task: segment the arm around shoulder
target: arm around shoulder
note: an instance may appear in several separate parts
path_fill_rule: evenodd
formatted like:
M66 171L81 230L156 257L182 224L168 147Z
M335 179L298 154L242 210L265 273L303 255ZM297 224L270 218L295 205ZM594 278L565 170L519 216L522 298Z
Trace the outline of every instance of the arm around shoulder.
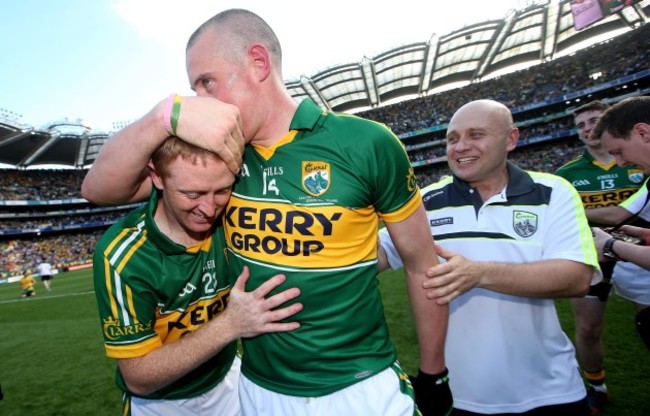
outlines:
M110 136L101 148L97 157L84 179L81 189L81 193L84 198L97 205L106 205L133 202L146 198L151 189L151 184L149 178L147 164L152 154L163 142L168 136L162 122L162 117L164 101L161 101L147 114L135 122Z
M95 204L115 204L131 202L146 198L151 190L151 185L148 174L147 163L155 151L171 133L166 130L166 121L169 97L156 105L151 111L135 122L112 135L101 148L97 158L86 176L82 185L82 196ZM210 97L182 97L178 104L177 125L175 132L179 138L193 145L213 152L219 156L233 173L237 173L242 160L244 141L238 108Z

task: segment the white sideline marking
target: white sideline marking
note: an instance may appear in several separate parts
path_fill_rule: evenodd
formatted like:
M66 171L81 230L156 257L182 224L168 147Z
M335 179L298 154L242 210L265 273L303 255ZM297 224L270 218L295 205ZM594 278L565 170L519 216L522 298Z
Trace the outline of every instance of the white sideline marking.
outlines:
M81 295L94 294L94 291L88 291L86 292L82 292L69 294L55 295L48 296L44 297L43 296L39 297L38 296L26 298L20 298L2 301L0 301L0 304L5 304L19 302L23 302L33 300L41 300L58 298L62 297L75 296Z

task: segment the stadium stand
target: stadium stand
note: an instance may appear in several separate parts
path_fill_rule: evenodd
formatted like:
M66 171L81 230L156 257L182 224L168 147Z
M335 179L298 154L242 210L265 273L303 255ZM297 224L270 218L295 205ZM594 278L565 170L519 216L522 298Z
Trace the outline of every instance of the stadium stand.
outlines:
M508 14L504 20L468 26L424 44L406 45L353 65L341 65L297 81L286 81L296 100L310 96L325 109L349 112L352 108L367 107L359 115L387 124L403 140L421 186L449 174L444 155L444 135L449 117L462 103L479 98L492 98L509 106L522 133L519 146L511 158L526 169L550 172L582 152L570 114L579 104L596 99L611 103L631 95L647 95L650 90L650 69L649 65L650 25L646 25L650 11L650 0L645 0L578 33L572 27L567 2L552 5L542 2ZM135 205L104 208L94 206L80 197L80 184L86 172L109 133L97 132L82 124L66 119L38 129L18 122L19 117L3 117L0 111L0 161L15 167L0 172L0 284L9 277L32 272L42 257L61 270L90 262L94 245L100 233ZM615 29L628 29L625 33L559 58L550 59L584 41ZM531 53L542 63L488 80L487 75L504 67L531 59ZM430 94L438 85L460 81L470 82L465 86ZM49 170L25 169L44 164L68 165L73 169ZM411 94L420 97L387 105L392 98ZM544 27L557 27L551 35ZM368 65L373 71L363 73Z

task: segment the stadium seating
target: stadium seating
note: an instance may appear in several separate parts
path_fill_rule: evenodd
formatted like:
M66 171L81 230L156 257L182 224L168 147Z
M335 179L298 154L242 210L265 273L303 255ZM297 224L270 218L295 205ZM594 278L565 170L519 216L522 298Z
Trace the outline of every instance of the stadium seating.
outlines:
M648 66L650 45L650 25L646 25L604 43L589 47L574 54L493 79L429 96L366 111L358 115L386 124L397 134L406 146L420 184L427 184L449 173L444 156L444 133L449 117L462 103L479 98L492 98L512 107L516 124L522 132L519 146L511 157L521 166L527 169L551 172L583 151L572 125L571 110L582 103L596 99L613 102L631 95L646 95L650 90L650 70ZM50 171L6 169L0 172L0 252L0 282L8 276L32 272L42 258L61 269L91 261L95 241L103 230L135 205L107 209L93 206L80 197L80 185L86 171L79 169Z

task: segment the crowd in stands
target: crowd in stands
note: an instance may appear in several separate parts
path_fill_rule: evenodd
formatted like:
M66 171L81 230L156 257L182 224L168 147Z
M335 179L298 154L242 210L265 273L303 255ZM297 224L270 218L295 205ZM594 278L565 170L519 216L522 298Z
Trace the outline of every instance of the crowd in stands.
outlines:
M42 261L47 261L60 271L66 270L68 267L91 262L94 249L97 240L102 234L102 229L89 232L71 233L33 239L17 239L0 241L0 251L2 255L0 259L0 276L4 277L14 275L20 275L26 273L36 273L36 266Z
M2 169L0 176L0 187L1 191L0 198L3 200L36 200L40 201L57 200L80 198L80 186L87 170L58 169L54 170L32 169L28 170ZM52 178L56 178L55 182Z
M17 230L24 229L45 231L49 229L88 224L88 225L101 224L112 224L125 215L126 211L112 211L86 215L71 215L50 217L35 219L23 219L19 220L15 219L4 220L0 220L0 225L3 230Z
M454 111L463 104L476 98L491 98L512 107L543 100L647 69L650 46L650 24L641 28L612 40L608 44L595 47L509 75L446 92L367 111L359 115L387 124L398 134L447 124ZM60 268L91 261L93 249L102 229L83 233L46 234L36 239L24 238L0 240L0 274L20 274L32 270L42 258ZM86 170L2 170L0 174L0 200L17 200L48 201L80 198L80 186ZM563 139L523 146L514 151L510 159L526 169L553 173L559 166L581 154L583 147L573 135ZM427 161L444 157L443 134L442 130L438 139L408 138L405 142L412 162L426 162L416 164L415 172L421 187L450 174L446 163L431 164ZM3 230L17 227L21 229L51 227L98 221L112 223L127 211L109 213L18 219L0 219L0 226ZM572 129L572 118L568 116L521 128L521 140L547 135L559 131ZM593 77L599 72L600 78Z
M424 161L435 159L439 157L444 156L444 149L439 147L437 148L427 148L420 151L409 153L409 155L411 162L415 162Z
M523 169L542 172L553 173L561 166L571 160L576 158L584 152L584 145L578 140L570 139L550 146L543 144L536 145L530 148L519 148L512 152L509 159Z
M572 115L567 115L566 117L544 123L520 127L520 142L524 142L532 138L537 137L544 136L561 131L565 131L574 129L574 121Z
M454 111L464 104L479 97L492 99L503 103L511 108L530 103L542 101L647 69L650 56L650 24L613 39L604 45L592 46L573 54L519 71L514 75L506 75L478 83L473 83L465 87L366 111L358 114L386 124L397 134L409 132L447 123Z

